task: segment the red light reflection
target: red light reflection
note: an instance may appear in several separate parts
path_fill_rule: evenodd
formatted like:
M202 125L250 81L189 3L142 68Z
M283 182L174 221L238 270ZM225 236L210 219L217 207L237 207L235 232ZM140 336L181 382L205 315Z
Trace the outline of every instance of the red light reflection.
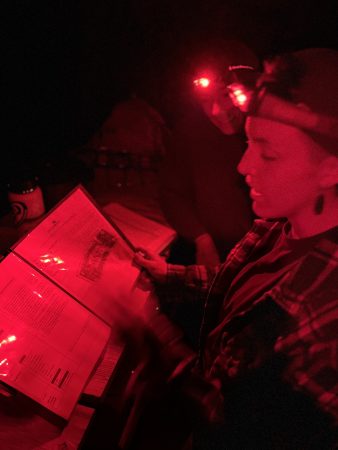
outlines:
M1 369L0 373L0 377L7 377L9 372L8 366L9 366L8 360L7 356L6 358L3 358L0 362L0 369ZM17 339L15 335L9 335L7 338L3 339L0 343L0 349L5 346L13 342Z
M49 254L45 254L40 256L40 262L43 264L47 264L51 266L59 266L64 264L64 260L61 258L57 256L53 256ZM58 271L59 270L67 270L67 269L63 267L59 267Z
M10 343L16 341L16 339L17 339L15 335L11 335L9 336L5 339L3 339L0 343L0 348L5 345Z
M8 362L7 358L5 358L1 361L0 362L0 367L1 369L6 371L6 369L8 366ZM4 372L0 372L0 376L3 377L9 376L8 375L8 373Z

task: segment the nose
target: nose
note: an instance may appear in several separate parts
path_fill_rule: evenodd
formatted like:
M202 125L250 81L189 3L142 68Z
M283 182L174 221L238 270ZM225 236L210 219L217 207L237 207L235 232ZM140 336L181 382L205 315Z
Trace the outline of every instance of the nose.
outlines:
M219 115L220 113L220 107L218 103L214 101L212 104L211 113L212 116L215 117Z
M254 164L253 158L252 151L249 146L248 147L242 157L237 167L237 171L242 175L245 176L254 172Z

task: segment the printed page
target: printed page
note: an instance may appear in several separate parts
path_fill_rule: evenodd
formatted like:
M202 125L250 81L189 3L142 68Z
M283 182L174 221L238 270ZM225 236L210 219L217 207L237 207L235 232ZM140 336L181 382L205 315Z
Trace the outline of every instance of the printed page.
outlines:
M133 243L135 247L144 247L153 252L159 253L163 250L172 242L176 235L176 232L171 228L141 215L125 207L118 203L110 203L104 207L105 213L109 215L119 227Z
M83 395L91 396L95 398L101 398L106 388L123 351L123 346L113 342L114 341L110 340L107 346L100 359L99 363L95 369L95 372L91 376L88 382L83 391Z
M113 324L113 314L111 308L111 304L117 296L128 296L139 274L139 269L132 264L134 252L114 227L97 208L81 188L77 188L20 242L16 246L13 251L40 270L96 314L109 324Z
M14 254L10 254L0 263L0 380L31 398L61 417L68 419L85 385L108 341L111 329L94 315Z
M88 407L80 405L77 405L73 413L69 422L62 432L61 435L54 439L44 443L41 445L34 447L34 450L74 450L79 449L87 428L93 415L95 411L93 408Z

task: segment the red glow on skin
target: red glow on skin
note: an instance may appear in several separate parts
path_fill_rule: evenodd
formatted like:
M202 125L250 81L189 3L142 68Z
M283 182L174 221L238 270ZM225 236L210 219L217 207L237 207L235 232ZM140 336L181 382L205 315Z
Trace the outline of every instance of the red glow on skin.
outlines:
M319 191L321 180L321 174L319 170L318 161L313 157L313 153L318 150L318 145L305 133L298 128L274 121L253 116L249 116L246 122L246 134L248 138L248 146L238 166L238 171L244 176L250 188L250 193L253 200L253 209L256 215L265 218L283 217L288 219L292 226L294 236L306 237L319 232L321 217L315 225L313 207L313 203Z

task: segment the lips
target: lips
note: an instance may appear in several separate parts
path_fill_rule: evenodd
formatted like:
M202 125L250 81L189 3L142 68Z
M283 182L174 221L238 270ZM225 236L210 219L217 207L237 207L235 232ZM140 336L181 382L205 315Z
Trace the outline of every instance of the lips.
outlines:
M256 199L262 197L262 194L255 189L256 188L251 187L250 192L250 196L252 199Z
M247 175L245 180L246 182L250 188L250 197L253 198L258 198L262 196L262 195L253 185L252 181L253 181L251 176L249 175Z

